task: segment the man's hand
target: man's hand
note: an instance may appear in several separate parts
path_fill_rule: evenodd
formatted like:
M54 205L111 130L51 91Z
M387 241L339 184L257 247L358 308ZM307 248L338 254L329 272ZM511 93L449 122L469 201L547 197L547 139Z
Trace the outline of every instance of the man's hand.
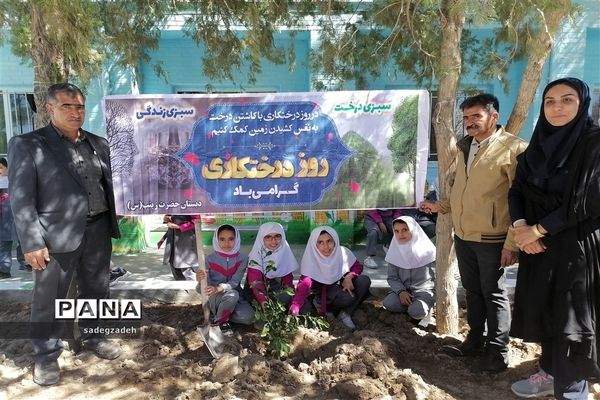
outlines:
M408 305L412 304L412 301L413 295L406 291L403 291L399 293L399 297L401 304L408 306Z
M428 200L423 200L419 205L419 210L426 213L430 214L434 213L438 213L440 208L439 204L436 202Z
M168 228L179 230L180 228L180 226L174 223L170 222L168 222L167 225Z
M47 264L50 260L49 253L47 248L42 249L30 252L24 253L25 262L30 265L34 269L38 270L42 270L46 269Z
M501 254L501 258L500 263L502 268L507 267L514 264L518 261L518 252L512 251L505 248L503 248Z

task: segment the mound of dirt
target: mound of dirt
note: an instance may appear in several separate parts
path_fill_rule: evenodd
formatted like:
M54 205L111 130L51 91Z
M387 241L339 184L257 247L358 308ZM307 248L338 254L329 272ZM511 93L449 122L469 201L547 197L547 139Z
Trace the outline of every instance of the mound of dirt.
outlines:
M404 400L495 399L511 399L510 384L536 371L539 346L512 340L510 348L511 368L499 374L489 375L478 372L474 358L455 359L439 352L440 346L458 340L436 334L433 325L425 329L416 325L404 315L393 314L383 310L380 301L368 301L353 315L359 330L351 332L336 320L328 331L301 329L295 336L290 356L282 361L267 355L264 342L252 327L234 326L235 334L226 341L226 353L218 360L212 359L196 329L202 322L201 305L145 305L141 340L120 340L123 352L119 359L111 361L102 360L88 352L64 351L59 360L62 370L61 383L56 386L43 389L32 382L31 346L27 340L0 340L0 392L10 399L207 399L394 399ZM29 304L7 304L0 313L0 321L25 320L29 313ZM592 385L593 395L600 399L596 385Z

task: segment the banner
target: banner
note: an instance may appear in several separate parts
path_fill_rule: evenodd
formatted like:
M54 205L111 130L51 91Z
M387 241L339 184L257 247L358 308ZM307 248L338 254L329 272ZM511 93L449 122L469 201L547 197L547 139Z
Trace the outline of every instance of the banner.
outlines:
M385 208L411 207L423 197L429 141L430 101L427 91L348 91L308 93L253 93L249 94L108 96L103 100L107 136L110 144L117 212L122 215L165 214L189 214L244 211L314 210Z

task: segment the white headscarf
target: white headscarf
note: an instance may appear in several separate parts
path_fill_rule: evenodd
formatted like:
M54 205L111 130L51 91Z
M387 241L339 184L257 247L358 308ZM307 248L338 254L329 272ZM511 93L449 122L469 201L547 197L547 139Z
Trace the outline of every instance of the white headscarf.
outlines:
M260 226L255 242L252 249L249 254L249 261L248 268L253 268L261 271L268 279L282 277L298 269L298 263L286 239L284 228L281 224L274 222L267 222ZM274 250L270 250L264 246L264 237L270 234L280 234L282 238L281 242L278 248ZM273 261L274 270L266 272L266 265L268 261ZM272 253L267 256L264 255L268 252ZM257 261L258 265L254 264L253 261Z
M219 226L214 232L213 236L213 240L212 242L214 251L224 254L229 255L234 255L240 252L241 240L240 235L238 229L234 226L228 224L224 224ZM218 233L220 229L225 226L232 227L235 231L235 240L233 248L227 252L220 247L218 239Z
M402 216L393 220L392 227L396 221L401 220L406 223L412 235L410 241L401 244L394 235L391 241L389 249L385 258L385 261L397 267L404 269L412 269L424 266L436 260L436 250L435 246L415 220L411 217L407 216Z
M340 245L339 237L333 228L326 226L319 226L312 231L301 261L301 274L309 277L321 283L329 285L338 281L342 278L345 273L349 271L351 266L356 262L356 258L352 252L347 248ZM323 231L331 235L335 243L335 247L331 255L327 257L321 254L317 248L317 240Z

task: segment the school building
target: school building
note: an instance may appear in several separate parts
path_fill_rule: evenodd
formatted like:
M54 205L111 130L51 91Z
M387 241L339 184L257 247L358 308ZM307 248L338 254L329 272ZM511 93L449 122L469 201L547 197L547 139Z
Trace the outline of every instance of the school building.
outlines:
M93 80L87 88L87 120L83 128L102 135L104 131L102 105L102 96L113 94L155 94L206 93L206 86L210 85L218 93L236 93L240 91L239 86L229 82L212 82L202 75L201 60L204 50L183 33L181 25L174 18L162 32L158 49L152 53L152 60L139 66L141 74L137 75L132 71L124 70L107 63L104 72ZM589 84L592 92L593 119L600 121L600 0L578 0L581 11L577 17L564 23L556 38L555 45L546 63L540 85L541 89L549 82L560 77L571 76L581 78ZM6 39L0 50L0 156L6 154L8 140L13 136L33 130L33 113L27 101L27 94L32 93L34 76L32 66L13 55ZM319 31L315 29L298 33L294 39L297 69L290 73L287 65L274 65L265 60L262 73L257 76L256 84L244 84L244 92L307 92L313 90L315 77L308 67L309 52L319 40ZM500 80L485 81L471 71L461 78L461 88L474 88L495 94L500 100L500 123L506 123L518 92L526 61L511 63L507 77L510 83L506 92ZM419 89L413 81L398 71L389 68L382 72L379 78L368 81L368 90ZM530 138L541 102L539 90L520 136L526 140ZM437 175L436 156L433 151L430 157L428 176L429 186L434 188ZM476 37L493 37L493 27L468 27ZM168 82L156 75L152 66L160 62L168 76ZM276 36L277 43L284 44L290 39L283 31ZM238 82L246 82L245 77L240 74L234 78ZM345 90L356 90L351 83L346 85ZM431 92L434 103L436 94L434 87Z

